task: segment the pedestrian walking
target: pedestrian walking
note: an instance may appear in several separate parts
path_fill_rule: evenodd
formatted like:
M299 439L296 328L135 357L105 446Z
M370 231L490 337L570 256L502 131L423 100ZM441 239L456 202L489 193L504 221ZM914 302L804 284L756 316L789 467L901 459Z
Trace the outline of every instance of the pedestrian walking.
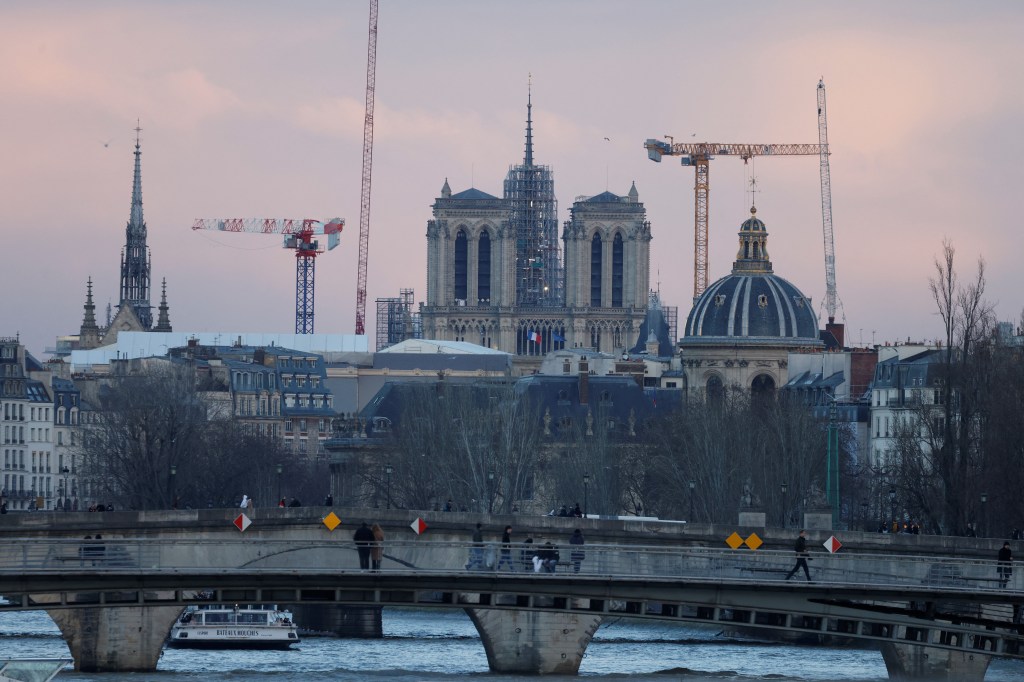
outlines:
M1001 588L1006 588L1009 581L1012 576L1012 551L1009 542L1004 542L1002 547L999 551L997 557L997 570Z
M802 568L809 583L811 579L809 573L807 543L806 530L800 530L799 534L794 547L796 555L796 563L786 577L787 581L801 568Z
M582 561L585 559L585 553L583 547L585 543L581 529L576 528L570 537L569 542L572 546L570 549L570 560L573 566L574 573L579 573Z
M371 550L372 571L380 571L383 554L385 534L379 523L375 523L371 526L371 530L374 540Z
M496 568L497 571L501 571L503 566L507 565L510 572L516 571L511 558L512 550L512 541L511 537L512 529L512 525L506 525L501 539L500 556Z
M469 549L469 556L467 564L465 566L466 570L482 570L485 568L484 561L484 546L482 534L482 524L478 522L472 535L472 543Z
M370 558L372 546L375 540L373 532L364 521L356 530L353 535L353 539L358 553L360 568L362 570L368 570L370 566Z

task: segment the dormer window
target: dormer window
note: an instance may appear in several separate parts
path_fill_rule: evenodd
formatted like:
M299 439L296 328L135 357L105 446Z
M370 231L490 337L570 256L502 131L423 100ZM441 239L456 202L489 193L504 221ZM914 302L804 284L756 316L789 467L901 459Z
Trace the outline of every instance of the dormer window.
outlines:
M764 294L759 294L757 300L758 306L762 308L766 308L768 304L768 297Z
M718 307L722 307L725 303L726 297L722 293L714 296L714 304Z

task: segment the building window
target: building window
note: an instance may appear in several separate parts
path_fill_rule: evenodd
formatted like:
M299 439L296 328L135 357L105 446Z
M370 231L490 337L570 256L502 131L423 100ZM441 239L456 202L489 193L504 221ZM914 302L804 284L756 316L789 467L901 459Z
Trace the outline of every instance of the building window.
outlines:
M624 249L623 240L621 234L616 234L612 246L612 307L622 307L623 303L624 273ZM616 343L616 348L620 345Z
M463 301L463 306L468 296L468 241L466 233L463 229L459 229L456 236L454 250L454 298L458 301Z
M591 291L590 300L590 305L596 307L601 305L602 290L601 286L602 274L602 242L599 235L595 234L592 239L590 265L591 269L590 274L590 287Z
M488 232L484 231L480 235L478 244L477 267L477 289L478 305L489 305L491 296L491 244Z

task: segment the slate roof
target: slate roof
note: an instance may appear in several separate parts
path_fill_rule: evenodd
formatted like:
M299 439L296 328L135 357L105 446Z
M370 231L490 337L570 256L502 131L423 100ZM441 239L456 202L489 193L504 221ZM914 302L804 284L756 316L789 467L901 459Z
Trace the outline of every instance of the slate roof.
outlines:
M682 343L706 343L713 340L747 338L804 340L819 345L817 320L807 298L790 282L773 274L733 274L715 281L697 300L687 318Z
M457 200L495 200L499 198L475 188L471 188L461 192L451 195L450 199Z

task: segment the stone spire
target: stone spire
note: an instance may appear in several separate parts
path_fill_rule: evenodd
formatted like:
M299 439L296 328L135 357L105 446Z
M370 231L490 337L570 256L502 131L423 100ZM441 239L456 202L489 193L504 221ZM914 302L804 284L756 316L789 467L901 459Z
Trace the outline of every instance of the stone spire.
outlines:
M88 349L95 348L98 344L100 331L96 323L95 314L95 306L93 301L91 275L87 281L87 294L86 301L84 305L84 316L79 335L79 347L82 349Z
M122 252L121 267L120 301L119 308L128 305L132 307L136 316L145 329L152 327L152 313L150 302L151 263L146 242L147 230L143 215L141 181L141 156L139 136L141 128L136 126L136 136L134 171L130 216L126 229L126 244Z
M162 279L162 286L161 301L158 309L159 311L157 324L153 329L154 332L171 332L172 328L169 319L169 309L166 296L166 278Z

